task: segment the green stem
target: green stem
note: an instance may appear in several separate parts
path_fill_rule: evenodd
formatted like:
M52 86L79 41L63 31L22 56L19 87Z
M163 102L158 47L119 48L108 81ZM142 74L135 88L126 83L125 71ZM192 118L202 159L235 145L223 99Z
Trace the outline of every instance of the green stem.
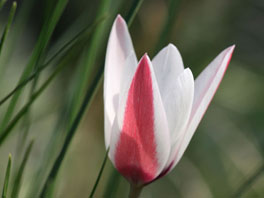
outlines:
M130 184L130 187L129 198L138 198L139 197L141 192L142 192L143 186L136 186L132 184Z

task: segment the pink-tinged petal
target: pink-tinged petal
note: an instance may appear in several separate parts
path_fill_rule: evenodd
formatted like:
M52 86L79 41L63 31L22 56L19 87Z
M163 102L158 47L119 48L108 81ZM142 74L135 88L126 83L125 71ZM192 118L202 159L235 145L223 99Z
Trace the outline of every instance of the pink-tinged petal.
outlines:
M194 100L190 118L188 122L186 130L184 134L180 140L178 140L178 147L176 147L177 153L176 151L175 159L168 170L164 171L170 171L178 162L181 158L189 143L204 114L214 95L222 79L230 61L232 56L233 51L235 46L231 46L220 53L202 72L195 81Z
M152 181L162 170L167 160L170 150L170 136L165 113L159 92L157 84L151 63L147 55L144 55L139 64L131 83L127 90L125 84L130 81L124 82L124 88L120 94L120 104L116 119L113 126L111 134L110 152L109 154L110 158L119 172L131 182L137 185L141 185Z
M137 62L132 42L129 33L126 23L120 15L118 15L112 27L108 43L106 57L105 65L104 88L105 124L105 144L107 148L109 145L111 128L116 114L119 101L119 96L120 88L122 77L123 70L125 66L125 62L128 56L132 54L134 59L132 63Z

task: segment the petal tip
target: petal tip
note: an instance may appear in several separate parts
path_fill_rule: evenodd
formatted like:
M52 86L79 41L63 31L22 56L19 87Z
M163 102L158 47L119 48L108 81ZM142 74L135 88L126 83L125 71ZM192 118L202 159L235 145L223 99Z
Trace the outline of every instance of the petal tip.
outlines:
M150 59L147 53L145 53L141 59L140 62L146 62L144 61L149 62L150 60Z
M123 21L124 20L122 16L119 14L118 14L116 18L116 20L122 20Z
M174 44L170 43L168 45L169 48L176 48Z
M231 53L232 54L236 46L234 43L233 45L228 48L228 49Z
M227 49L227 54L226 55L228 56L228 60L226 65L226 69L228 67L232 57L234 50L236 46L234 45L233 45L228 48Z
M122 16L119 14L118 14L115 20L115 24L118 25L124 25L126 23Z
M189 73L193 75L191 69L188 67L184 69L185 74L186 73Z

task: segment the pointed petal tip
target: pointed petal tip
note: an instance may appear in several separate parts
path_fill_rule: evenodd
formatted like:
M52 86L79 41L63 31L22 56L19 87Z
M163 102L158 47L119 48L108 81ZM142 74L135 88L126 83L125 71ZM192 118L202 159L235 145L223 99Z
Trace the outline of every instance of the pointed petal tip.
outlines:
M123 21L124 20L122 16L119 14L118 14L116 18L116 20L122 20Z
M230 53L231 51L231 55L232 54L236 46L235 44L227 48Z
M115 20L115 24L118 25L122 25L126 24L125 20L123 18L120 14L118 14Z
M233 45L229 47L225 50L227 51L225 56L228 56L228 60L226 64L226 70L227 68L228 67L232 57L234 50L236 46L234 45Z
M145 53L142 57L140 61L139 60L139 64L142 62L148 62L146 63L150 62L150 59L147 53Z

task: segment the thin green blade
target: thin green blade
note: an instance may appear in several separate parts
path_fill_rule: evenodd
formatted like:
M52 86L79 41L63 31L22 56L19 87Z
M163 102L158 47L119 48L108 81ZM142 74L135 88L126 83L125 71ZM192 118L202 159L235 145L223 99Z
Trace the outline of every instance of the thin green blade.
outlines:
M19 192L21 184L21 183L23 176L24 170L30 154L33 146L34 140L32 140L27 148L21 164L15 178L13 187L11 197L14 198L18 197Z
M2 198L6 198L7 196L7 192L8 188L9 180L11 169L12 158L11 154L9 154L8 163L5 176L4 183L3 187Z

